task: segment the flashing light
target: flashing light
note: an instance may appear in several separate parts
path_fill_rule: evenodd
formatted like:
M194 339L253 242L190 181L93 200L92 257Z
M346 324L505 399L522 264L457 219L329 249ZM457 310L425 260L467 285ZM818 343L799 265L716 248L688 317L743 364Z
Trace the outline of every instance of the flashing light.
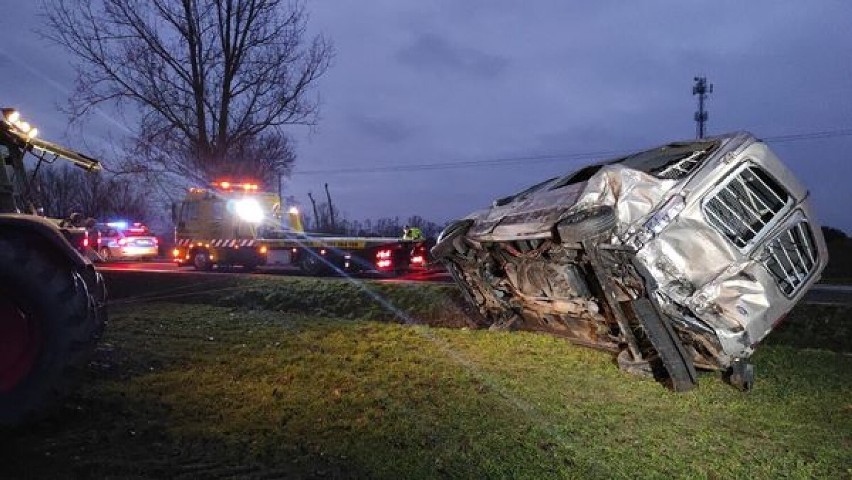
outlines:
M259 253L261 254L265 254L269 251L268 250L267 246L261 246L259 249Z
M298 249L297 251L297 248L292 248L291 250L293 254L297 253Z
M21 120L20 114L17 110L5 108L2 110L5 121L13 126L20 131L25 134L28 140L36 137L38 133L38 129L33 127L27 122Z
M297 215L299 214L299 210L297 207L293 206L288 209L288 213L292 215Z
M178 258L180 254L180 250L178 249L173 249L172 254L174 255L172 256Z
M380 268L386 268L390 267L392 263L391 260L387 259L388 260L379 260L377 263L377 267Z
M241 189L246 192L255 191L259 190L259 185L252 183L235 183L228 181L220 181L218 182L212 182L212 186L219 188L223 190L231 191L235 189Z
M109 222L108 221L107 226L118 229L122 230L126 230L128 227L128 222L126 221L116 221L114 222Z
M88 247L89 245L89 241L88 237L85 237L82 242L82 246L84 247Z
M414 264L423 264L424 262L424 257L421 255L418 255L411 257L411 263Z
M236 214L243 220L252 223L261 224L264 218L264 212L258 201L252 198L244 198L235 201L234 205Z
M390 259L392 255L392 250L386 249L382 249L377 252L376 257L378 259Z
M121 238L117 240L118 245L123 246L127 244L127 239L125 238Z
M320 251L320 255L325 256L327 252L326 249L321 249Z
M17 124L20 119L20 114L17 110L11 109L4 109L4 114L6 121L13 124Z

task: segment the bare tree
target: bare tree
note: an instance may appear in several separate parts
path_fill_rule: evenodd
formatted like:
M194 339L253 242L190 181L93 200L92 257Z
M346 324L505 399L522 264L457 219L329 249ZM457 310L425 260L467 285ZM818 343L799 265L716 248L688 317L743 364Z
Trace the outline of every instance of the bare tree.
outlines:
M128 171L157 174L168 173L202 182L221 175L254 175L268 185L273 184L279 174L287 175L294 160L293 148L283 126L315 124L319 103L311 88L327 69L334 49L321 35L306 40L307 13L299 0L116 0L45 0L46 36L71 51L81 62L77 72L77 86L70 104L72 115L78 119L104 103L133 108L138 123L126 167Z
M43 208L46 216L57 218L66 218L73 212L79 212L85 216L103 220L114 218L130 218L140 221L147 221L151 216L151 204L147 201L146 194L139 185L127 178L111 177L88 173L70 166L48 166L40 169L34 178L33 200L36 205Z

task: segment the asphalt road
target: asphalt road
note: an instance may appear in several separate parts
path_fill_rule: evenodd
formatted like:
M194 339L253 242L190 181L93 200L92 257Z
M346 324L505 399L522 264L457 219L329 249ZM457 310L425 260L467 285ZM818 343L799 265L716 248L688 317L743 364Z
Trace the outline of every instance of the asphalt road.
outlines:
M113 262L96 264L97 269L109 272L136 271L155 272L175 274L216 275L232 275L237 274L260 275L281 275L304 276L297 268L258 268L254 273L248 273L236 268L221 271L217 270L209 272L199 272L190 267L179 267L172 262L162 261L151 261L149 262ZM452 282L451 277L448 273L441 271L435 272L423 272L411 273L395 278L385 278L375 274L359 274L355 277L362 278L375 279L388 282Z
M170 262L159 261L151 262L114 262L96 265L98 269L108 272L118 273L122 271L136 271L157 272L172 274L216 275L223 275L248 274L237 268L231 270L207 272L197 272L191 268L181 268ZM836 305L852 305L852 286L846 285L838 285L818 284L806 294L804 301L811 304ZM359 278L371 278L386 282L451 282L451 276L445 272L430 272L426 273L413 273L395 278L383 278L376 275L358 275ZM248 275L303 275L296 269L285 269L281 268L271 269L261 268L256 272Z

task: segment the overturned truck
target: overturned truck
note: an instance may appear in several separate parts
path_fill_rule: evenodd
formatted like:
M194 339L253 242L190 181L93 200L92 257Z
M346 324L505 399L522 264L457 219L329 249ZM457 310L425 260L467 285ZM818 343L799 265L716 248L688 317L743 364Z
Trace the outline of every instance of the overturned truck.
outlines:
M517 194L496 200L491 207L449 224L431 252L447 267L469 301L476 306L491 328L537 330L564 336L577 343L618 353L618 364L623 370L656 377L675 391L686 391L697 385L696 368L723 371L725 380L746 391L754 382L753 366L747 361L759 342L778 324L819 277L827 262L825 243L803 187L765 144L744 131L711 138L672 143L585 168L565 176L548 179Z

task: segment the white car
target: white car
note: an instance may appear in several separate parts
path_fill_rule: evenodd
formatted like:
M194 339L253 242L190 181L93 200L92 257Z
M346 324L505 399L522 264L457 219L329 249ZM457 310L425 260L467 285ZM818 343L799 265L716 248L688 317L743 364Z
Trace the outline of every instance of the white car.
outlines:
M105 262L118 259L129 259L138 260L156 258L159 252L159 243L157 237L152 234L147 227L140 223L128 224L124 222L111 222L97 225L97 252Z
M673 143L596 165L536 185L455 222L443 231L431 253L445 264L465 294L493 328L519 328L554 333L585 345L619 352L618 363L625 370L653 375L680 392L696 385L695 367L724 371L731 384L749 390L753 381L753 367L746 362L759 342L775 327L818 279L828 260L825 243L808 200L808 192L764 143L744 131L711 138Z

